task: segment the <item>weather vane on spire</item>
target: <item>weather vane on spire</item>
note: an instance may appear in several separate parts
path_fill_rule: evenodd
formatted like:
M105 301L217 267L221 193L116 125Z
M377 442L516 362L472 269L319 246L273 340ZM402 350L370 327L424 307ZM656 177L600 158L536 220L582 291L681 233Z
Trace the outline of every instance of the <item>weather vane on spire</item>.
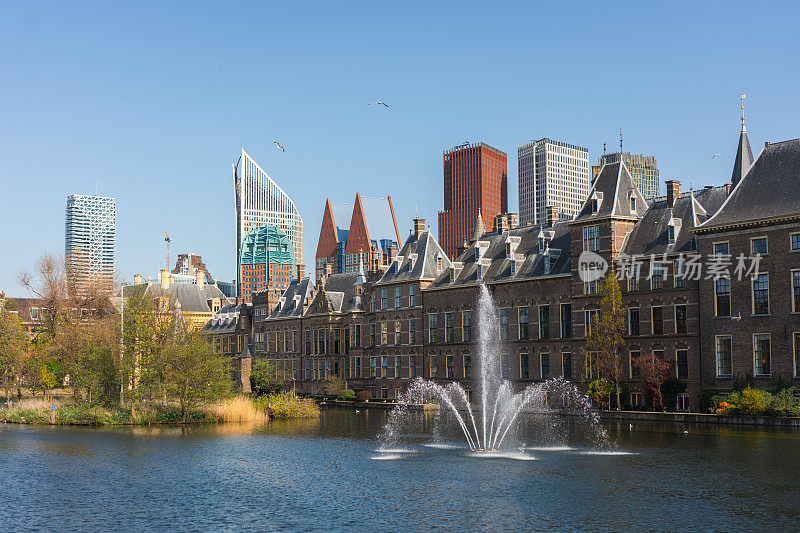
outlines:
M747 95L746 93L740 95L741 105L741 117L742 127L744 130L745 126L745 122L744 105L744 99L746 99Z

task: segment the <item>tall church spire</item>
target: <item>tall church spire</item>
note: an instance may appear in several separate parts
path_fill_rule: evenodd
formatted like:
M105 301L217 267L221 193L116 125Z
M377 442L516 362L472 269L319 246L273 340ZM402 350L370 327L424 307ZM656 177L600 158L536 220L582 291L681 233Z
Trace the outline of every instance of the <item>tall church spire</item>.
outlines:
M742 100L741 111L741 129L738 147L736 155L731 179L732 187L735 187L738 183L746 174L753 162L753 157L745 125L745 120L743 100L746 98L746 94L741 94L740 99Z
M475 242L481 238L485 232L485 227L483 221L480 206L478 212L475 229L472 236L471 243Z

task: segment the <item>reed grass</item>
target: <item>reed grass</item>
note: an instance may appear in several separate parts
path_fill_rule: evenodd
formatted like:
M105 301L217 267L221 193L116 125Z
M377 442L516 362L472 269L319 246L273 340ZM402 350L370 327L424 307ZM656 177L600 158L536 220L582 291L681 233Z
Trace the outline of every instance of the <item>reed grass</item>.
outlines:
M250 398L242 395L238 395L212 405L208 408L220 422L253 422L264 421L267 417L267 412L257 406L255 402Z

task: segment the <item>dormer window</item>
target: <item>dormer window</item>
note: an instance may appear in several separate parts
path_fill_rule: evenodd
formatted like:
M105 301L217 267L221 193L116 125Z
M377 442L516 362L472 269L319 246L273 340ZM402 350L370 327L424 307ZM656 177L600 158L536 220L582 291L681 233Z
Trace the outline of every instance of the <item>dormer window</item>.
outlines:
M517 269L516 261L511 261L510 268L510 275L515 277Z
M456 274L455 267L451 265L449 269L449 281L450 283L454 283L456 278Z
M476 246L475 251L474 249L475 260L476 262L480 260L480 251L479 247Z
M668 228L668 240L670 244L674 244L675 242L675 226L673 225L669 225Z
M437 272L441 272L442 268L442 255L439 253L437 253L436 258L436 262Z
M511 257L512 253L512 245L510 241L507 241L506 244L506 255L507 257Z
M591 213L595 215L598 211L599 205L597 198L593 198L591 201Z
M635 196L631 196L630 199L630 211L632 212L636 212L636 200Z
M544 258L544 273L545 275L549 274L551 265L551 259L549 255L545 255Z
M482 280L483 274L482 264L478 263L476 273L477 271L477 278L478 280Z

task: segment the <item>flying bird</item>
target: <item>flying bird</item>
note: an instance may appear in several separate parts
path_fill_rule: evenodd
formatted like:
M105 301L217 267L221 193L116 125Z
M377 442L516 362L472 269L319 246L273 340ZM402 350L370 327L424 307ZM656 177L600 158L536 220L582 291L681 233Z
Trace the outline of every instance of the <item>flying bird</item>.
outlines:
M718 156L722 156L722 154L716 153L718 154L714 154L712 157L712 159L716 158Z
M381 101L375 101L368 104L369 105L378 104L383 105L388 108L389 106L385 102Z
M279 142L275 141L274 142L275 146L280 149L284 152L285 152L285 148L283 147L282 146Z

